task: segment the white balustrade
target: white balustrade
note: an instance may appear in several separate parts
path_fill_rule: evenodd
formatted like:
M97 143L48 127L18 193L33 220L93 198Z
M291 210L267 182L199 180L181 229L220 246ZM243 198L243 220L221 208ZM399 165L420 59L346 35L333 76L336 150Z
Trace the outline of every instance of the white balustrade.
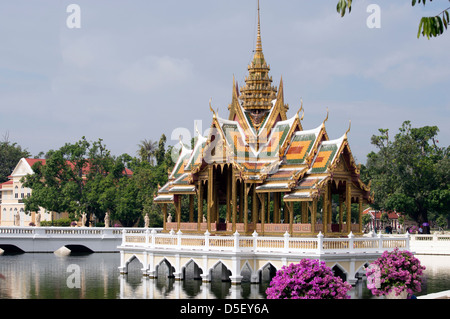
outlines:
M180 230L176 235L173 231L169 233L153 233L151 237L147 234L143 233L134 233L124 229L124 235L121 248L136 247L156 249L164 249L190 251L204 251L217 252L221 251L228 252L237 252L260 253L264 252L293 253L335 254L344 253L369 253L382 252L386 250L393 250L396 246L400 249L409 249L409 236L384 237L380 235L376 237L355 237L352 233L346 238L326 238L320 233L315 237L308 238L298 237L292 237L286 232L283 237L272 237L260 236L255 232L250 236L242 236L237 232L231 236L212 236L207 232L203 235L183 235Z

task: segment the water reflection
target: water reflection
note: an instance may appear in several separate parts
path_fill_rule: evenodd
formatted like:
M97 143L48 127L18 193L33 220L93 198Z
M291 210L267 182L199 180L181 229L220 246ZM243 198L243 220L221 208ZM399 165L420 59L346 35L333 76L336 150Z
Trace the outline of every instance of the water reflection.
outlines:
M160 298L169 299L214 299L218 298L223 299L258 299L265 298L265 291L269 284L267 280L260 284L252 284L245 282L240 285L232 285L229 281L215 280L208 282L202 282L197 275L189 277L187 272L187 280L179 281L162 275L154 279L143 277L141 271L142 265L138 262L130 262L127 275L120 275L118 269L120 258L119 254L108 253L104 254L74 255L59 256L54 254L34 254L0 255L0 273L5 277L0 279L0 298L28 298L51 299L77 298L104 299L132 298L141 299L156 299ZM418 255L418 257L427 268L425 272L423 290L419 295L446 290L450 290L450 256L428 256ZM350 292L352 299L362 299L373 298L370 292L366 287L366 283L363 279ZM70 265L77 265L79 270L79 287L69 288L68 281L73 272L68 270Z
M119 260L118 254L91 254L63 256L54 254L41 253L37 254L0 255L0 272L5 278L0 280L0 298L29 299L60 299L71 298L82 299L86 298L101 299L114 299L118 297L119 286L117 264ZM69 288L68 283L73 273L69 265L77 265L77 288Z
M231 282L224 282L220 280L214 280L210 282L203 282L199 280L190 279L178 281L173 278L157 278L153 279L147 278L142 278L141 285L133 286L127 275L121 275L119 279L121 288L120 293L120 298L125 299L133 298L138 299L258 299L265 298L265 289L263 285L257 285L246 283L239 285L232 285Z

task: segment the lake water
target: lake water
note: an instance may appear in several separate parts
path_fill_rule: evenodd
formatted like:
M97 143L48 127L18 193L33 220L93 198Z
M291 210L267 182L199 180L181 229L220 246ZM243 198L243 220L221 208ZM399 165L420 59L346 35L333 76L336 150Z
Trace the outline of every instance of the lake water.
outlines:
M162 298L169 299L173 298L180 299L192 298L207 299L255 299L266 298L264 293L269 283L232 285L228 282L214 281L210 283L205 283L198 280L191 280L177 281L165 278L151 279L142 276L140 269L141 265L136 261L130 263L128 275L120 275L118 269L120 258L119 253L98 253L83 255L76 255L60 256L52 253L46 254L34 254L29 253L14 255L0 255L0 299L18 298L35 299L154 299ZM417 255L423 265L427 267L424 277L424 283L420 295L437 292L450 289L450 256L433 256ZM360 281L351 291L352 299L367 299L372 297L366 286L365 281Z

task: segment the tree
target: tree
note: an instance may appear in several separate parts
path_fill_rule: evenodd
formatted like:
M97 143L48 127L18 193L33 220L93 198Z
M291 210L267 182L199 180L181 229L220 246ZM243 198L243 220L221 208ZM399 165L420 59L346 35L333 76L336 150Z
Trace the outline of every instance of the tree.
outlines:
M448 156L450 148L438 148L436 137L439 130L436 126L427 126L419 128L412 128L409 121L405 121L393 141L389 140L389 130L379 129L381 135L372 137L372 144L378 148L378 153L372 152L368 155L367 165L361 172L365 181L372 180L372 189L374 193L374 208L381 210L395 210L403 212L419 223L428 222L428 213L448 214L450 199L450 173L447 169L450 165Z
M422 17L419 24L417 37L426 36L429 40L431 36L432 37L436 37L442 35L447 28L450 23L450 15L448 11L450 7L443 10L435 16L427 17ZM346 11L351 12L352 0L339 0L337 4L337 12L340 13L341 17L345 16ZM412 6L415 6L417 4L422 4L425 6L427 0L412 0Z
M157 143L150 140L149 140L143 139L139 145L138 143L139 148L138 153L142 161L146 161L153 165L153 159L155 156L155 154Z
M164 163L165 157L165 144L167 140L165 134L162 134L158 144L158 148L155 151L156 164L158 165L162 165Z
M147 211L151 218L152 226L162 226L162 220L161 213L153 202L153 198L158 189L158 185L163 185L168 181L167 172L174 164L171 157L171 146L165 151L165 135L160 138L156 167L148 161L149 157L134 158L127 154L123 154L117 157L111 155L101 139L94 142L88 142L84 137L78 142L73 144L67 143L56 151L52 150L47 153L45 162L39 162L32 166L34 173L23 178L23 185L32 189L32 195L24 200L26 211L36 211L41 207L54 212L67 212L76 218L83 212L102 221L107 211L113 220L117 220L124 226L130 227L135 225ZM146 141L148 145L157 144ZM131 177L129 170L133 171Z
M0 142L0 183L6 182L9 176L21 158L27 158L31 156L27 150L23 150L17 143L13 143L9 142L7 135L5 135L4 140Z
M92 143L88 142L84 137L74 144L66 143L61 149L48 151L45 163L41 162L35 163L32 168L34 173L23 178L23 185L32 189L31 197L24 199L26 211L36 211L41 207L58 213L67 212L75 218L85 211L90 216L96 216L99 220L103 219L107 211L113 213L116 209L117 189L122 179L128 179L123 160L125 157L114 158L103 144L101 139Z

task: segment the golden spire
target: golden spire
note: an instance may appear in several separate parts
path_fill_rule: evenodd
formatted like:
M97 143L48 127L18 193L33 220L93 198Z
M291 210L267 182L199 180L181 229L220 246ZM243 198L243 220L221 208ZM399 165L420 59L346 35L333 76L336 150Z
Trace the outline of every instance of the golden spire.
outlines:
M269 75L270 67L266 62L262 51L261 30L260 9L258 0L258 22L256 48L252 61L248 67L249 75L245 79L245 84L241 89L239 99L243 102L242 105L245 110L250 110L269 111L272 107L272 100L276 99L277 89L272 84L272 79Z
M256 51L258 52L262 52L262 45L261 36L260 19L260 13L259 0L258 1L258 21L257 32L257 36Z

